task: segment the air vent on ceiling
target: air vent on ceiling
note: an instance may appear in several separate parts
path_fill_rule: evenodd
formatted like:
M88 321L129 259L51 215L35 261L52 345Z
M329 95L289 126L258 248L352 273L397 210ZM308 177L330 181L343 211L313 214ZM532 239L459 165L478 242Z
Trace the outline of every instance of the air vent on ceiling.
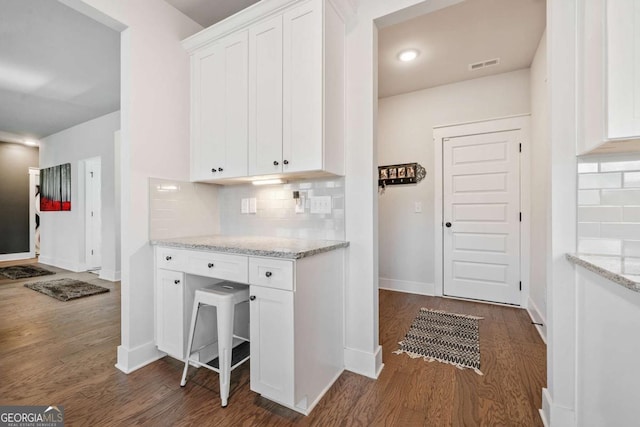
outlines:
M483 69L487 67L494 66L498 65L500 62L500 58L496 58L488 60L487 60L475 63L469 64L469 70L472 71Z

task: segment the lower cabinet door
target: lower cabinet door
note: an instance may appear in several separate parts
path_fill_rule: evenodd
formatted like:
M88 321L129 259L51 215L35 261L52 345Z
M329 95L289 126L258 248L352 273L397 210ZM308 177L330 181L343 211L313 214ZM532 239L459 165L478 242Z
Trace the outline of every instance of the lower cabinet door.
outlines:
M165 352L174 357L182 360L184 357L184 350L186 338L185 334L184 313L184 273L158 269L156 279L156 342L159 350Z
M294 406L294 331L293 292L257 286L250 286L250 315L251 320L250 329L251 350L250 369L251 389L269 399L290 406Z

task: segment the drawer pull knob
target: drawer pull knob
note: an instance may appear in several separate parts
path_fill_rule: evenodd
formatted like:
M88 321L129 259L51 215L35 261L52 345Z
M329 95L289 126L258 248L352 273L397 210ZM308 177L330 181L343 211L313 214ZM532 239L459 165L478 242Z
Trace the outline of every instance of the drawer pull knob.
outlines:
M256 296L253 296L253 295L248 298L252 301L254 301L256 298Z
M180 284L180 280L179 279L175 279L177 280L174 280L174 284Z
M216 168L212 168L211 171L213 173L217 172Z
M213 268L214 266L214 264L212 263L208 263L208 268Z
M172 256L167 256L165 257L166 261L168 261L172 260Z
M221 172L223 171L223 168L218 168L218 171Z
M267 277L271 277L272 276L272 272L268 271L265 273L266 278Z

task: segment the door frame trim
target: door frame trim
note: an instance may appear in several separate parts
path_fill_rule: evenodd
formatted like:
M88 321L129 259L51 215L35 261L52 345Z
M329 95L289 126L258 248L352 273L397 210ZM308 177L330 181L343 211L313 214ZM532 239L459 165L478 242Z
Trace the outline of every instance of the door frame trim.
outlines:
M530 195L530 175L531 171L530 156L530 113L502 118L433 127L434 159L434 252L434 286L435 296L444 296L443 265L443 178L443 139L448 138L514 130L518 130L522 132L521 136L522 150L520 157L520 198L522 217L520 243L520 275L522 283L522 289L520 301L520 307L527 308L530 285L530 220L531 216Z

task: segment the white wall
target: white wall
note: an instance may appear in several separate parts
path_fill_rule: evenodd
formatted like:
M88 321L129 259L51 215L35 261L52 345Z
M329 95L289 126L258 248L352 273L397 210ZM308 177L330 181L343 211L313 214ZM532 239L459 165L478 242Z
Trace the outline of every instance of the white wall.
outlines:
M148 241L149 218L148 199L148 177L154 177L187 181L189 177L189 88L190 75L189 58L180 41L203 28L165 2L156 0L116 1L108 0L59 0L98 20L122 31L122 51L121 102L122 107L121 148L122 156L121 171L122 214L121 218L122 254L122 301L121 344L118 349L118 368L126 372L130 372L162 356L155 347L154 336L153 250Z
M378 197L379 215L379 267L380 287L430 295L434 295L434 254L433 250L434 232L434 185L442 186L441 177L434 176L434 155L433 126L468 122L529 113L531 108L529 78L529 69L524 69L403 94L378 100L378 164L383 165L412 162L416 161L427 169L427 177L417 185L388 186L384 194ZM417 201L422 204L422 213L414 213L414 205Z
M546 339L547 322L546 315L547 304L546 299L547 277L546 265L547 261L550 206L550 161L549 116L548 104L546 31L540 41L531 66L530 80L531 92L531 175L530 179L531 187L531 213L530 276L528 310L534 320L544 325L537 328Z
M637 339L640 328L640 294L601 277L581 267L577 266L577 360L577 419L576 425L585 427L608 426L626 426L637 425L640 414L637 388L640 381L640 366L637 361L640 350L640 340Z
M82 161L94 157L100 157L102 172L102 189L101 193L102 215L102 267L111 275L120 270L120 261L117 257L116 238L115 232L117 217L120 213L115 211L115 149L114 134L120 127L120 112L115 112L81 124L42 139L40 150L40 167L45 168L66 163L71 163L71 212L41 212L41 249L40 262L75 271L85 271L85 210L84 167Z
M346 237L350 244L348 251L347 282L345 293L345 365L347 369L375 378L382 367L382 360L378 337L378 223L377 168L377 29L375 21L408 7L415 6L408 14L401 13L403 19L436 10L459 2L459 0L436 0L428 1L406 0L368 0L359 4L357 14L347 25L346 44L346 154L345 205L346 219L345 223ZM384 20L386 24L393 22L398 15Z

